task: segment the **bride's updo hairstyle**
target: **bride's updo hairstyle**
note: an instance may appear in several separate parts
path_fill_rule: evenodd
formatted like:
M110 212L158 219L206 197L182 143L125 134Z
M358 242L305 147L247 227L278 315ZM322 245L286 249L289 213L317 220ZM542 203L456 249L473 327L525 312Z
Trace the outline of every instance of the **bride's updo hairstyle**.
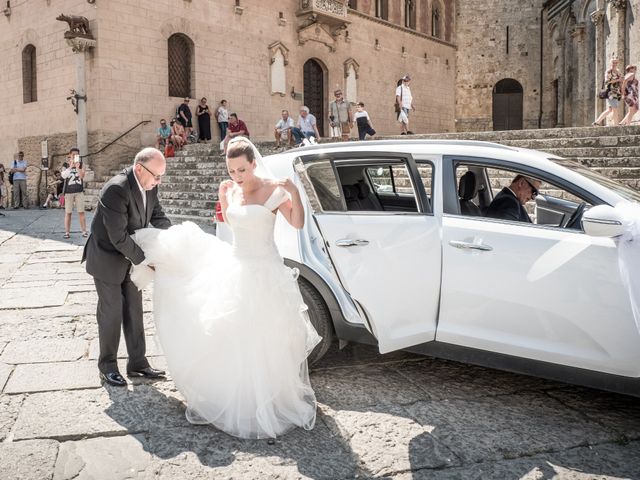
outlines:
M230 142L228 146L226 155L227 159L236 158L245 155L249 163L253 163L255 159L254 149L250 142L243 138Z

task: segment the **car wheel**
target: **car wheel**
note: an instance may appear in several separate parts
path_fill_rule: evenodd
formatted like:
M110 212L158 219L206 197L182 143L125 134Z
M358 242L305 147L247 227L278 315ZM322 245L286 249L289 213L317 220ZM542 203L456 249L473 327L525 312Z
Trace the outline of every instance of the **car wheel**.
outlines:
M333 340L333 327L329 311L322 297L316 289L306 280L300 277L298 281L301 293L304 301L308 308L308 314L311 322L317 332L322 338L321 342L317 345L308 357L308 362L310 365L316 362L326 354Z

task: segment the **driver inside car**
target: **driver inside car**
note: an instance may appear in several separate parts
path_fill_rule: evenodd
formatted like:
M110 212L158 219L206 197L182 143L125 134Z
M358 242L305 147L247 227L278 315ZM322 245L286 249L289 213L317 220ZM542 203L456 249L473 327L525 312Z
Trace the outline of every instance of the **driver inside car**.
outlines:
M508 187L504 187L495 197L487 209L485 216L492 218L532 223L531 219L528 214L524 206L529 200L534 200L539 193L539 189L542 181L518 174L512 181Z

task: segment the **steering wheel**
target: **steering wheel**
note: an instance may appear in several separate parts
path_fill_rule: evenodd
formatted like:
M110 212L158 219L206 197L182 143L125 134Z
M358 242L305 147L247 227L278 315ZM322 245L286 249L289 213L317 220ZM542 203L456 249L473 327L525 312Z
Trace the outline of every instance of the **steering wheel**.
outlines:
M580 221L583 214L586 208L587 204L586 202L581 202L572 214L562 228L573 229L580 229Z

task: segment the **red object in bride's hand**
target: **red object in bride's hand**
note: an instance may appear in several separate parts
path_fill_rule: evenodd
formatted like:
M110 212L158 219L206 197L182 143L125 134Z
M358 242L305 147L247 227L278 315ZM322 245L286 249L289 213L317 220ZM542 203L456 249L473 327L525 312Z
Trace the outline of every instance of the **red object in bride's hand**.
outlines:
M215 216L216 222L219 222L224 223L224 220L220 201L215 202Z

